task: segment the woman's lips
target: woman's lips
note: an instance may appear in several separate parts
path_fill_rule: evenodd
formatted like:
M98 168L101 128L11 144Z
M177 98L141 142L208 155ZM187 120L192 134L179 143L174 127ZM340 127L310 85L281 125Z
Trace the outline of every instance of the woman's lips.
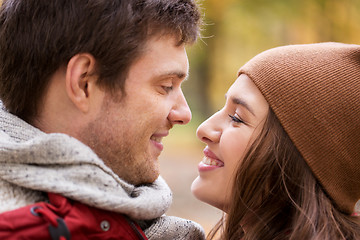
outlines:
M205 156L209 158L214 159L220 161L218 157L207 147L203 150Z
M199 171L207 171L216 169L224 166L224 162L219 159L207 146L204 150L204 155L205 155L202 161L199 163L198 168Z

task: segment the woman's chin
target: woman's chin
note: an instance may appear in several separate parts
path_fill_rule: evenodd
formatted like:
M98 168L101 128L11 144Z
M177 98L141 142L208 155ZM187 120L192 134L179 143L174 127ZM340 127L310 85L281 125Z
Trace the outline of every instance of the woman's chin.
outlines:
M191 191L195 198L199 199L198 200L210 205L223 211L227 208L223 207L225 206L223 199L220 199L224 196L222 195L217 194L211 186L206 186L199 176L193 181L193 182L191 186Z

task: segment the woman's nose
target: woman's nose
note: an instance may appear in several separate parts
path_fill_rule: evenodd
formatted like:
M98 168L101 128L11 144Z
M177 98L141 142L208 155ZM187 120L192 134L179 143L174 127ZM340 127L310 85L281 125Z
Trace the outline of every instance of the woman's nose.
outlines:
M207 144L211 143L215 143L219 142L221 134L221 122L218 121L219 117L220 111L219 111L206 120L198 127L197 132L197 137L202 141Z

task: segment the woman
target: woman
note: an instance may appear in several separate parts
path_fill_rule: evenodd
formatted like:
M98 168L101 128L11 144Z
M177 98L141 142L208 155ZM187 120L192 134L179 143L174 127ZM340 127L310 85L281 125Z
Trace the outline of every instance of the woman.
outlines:
M262 53L251 60L240 69L238 78L227 92L225 106L198 127L197 136L207 145L204 151L205 157L199 165L199 175L192 184L192 192L198 199L225 211L224 217L210 233L208 238L213 239L218 232L221 239L272 239L360 239L360 220L354 213L355 204L360 198L360 46L336 43L319 43L321 44L294 45L276 48Z

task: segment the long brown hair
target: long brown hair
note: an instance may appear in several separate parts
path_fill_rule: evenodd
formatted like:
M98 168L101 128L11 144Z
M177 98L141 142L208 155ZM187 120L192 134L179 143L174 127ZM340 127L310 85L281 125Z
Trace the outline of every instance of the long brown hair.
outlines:
M317 181L305 161L284 130L273 112L270 110L262 130L251 146L236 170L233 188L232 199L228 213L209 234L208 238L213 239L219 232L222 239L230 240L235 239L250 240L301 239L332 239L360 239L360 223L358 217L349 216L339 211Z

